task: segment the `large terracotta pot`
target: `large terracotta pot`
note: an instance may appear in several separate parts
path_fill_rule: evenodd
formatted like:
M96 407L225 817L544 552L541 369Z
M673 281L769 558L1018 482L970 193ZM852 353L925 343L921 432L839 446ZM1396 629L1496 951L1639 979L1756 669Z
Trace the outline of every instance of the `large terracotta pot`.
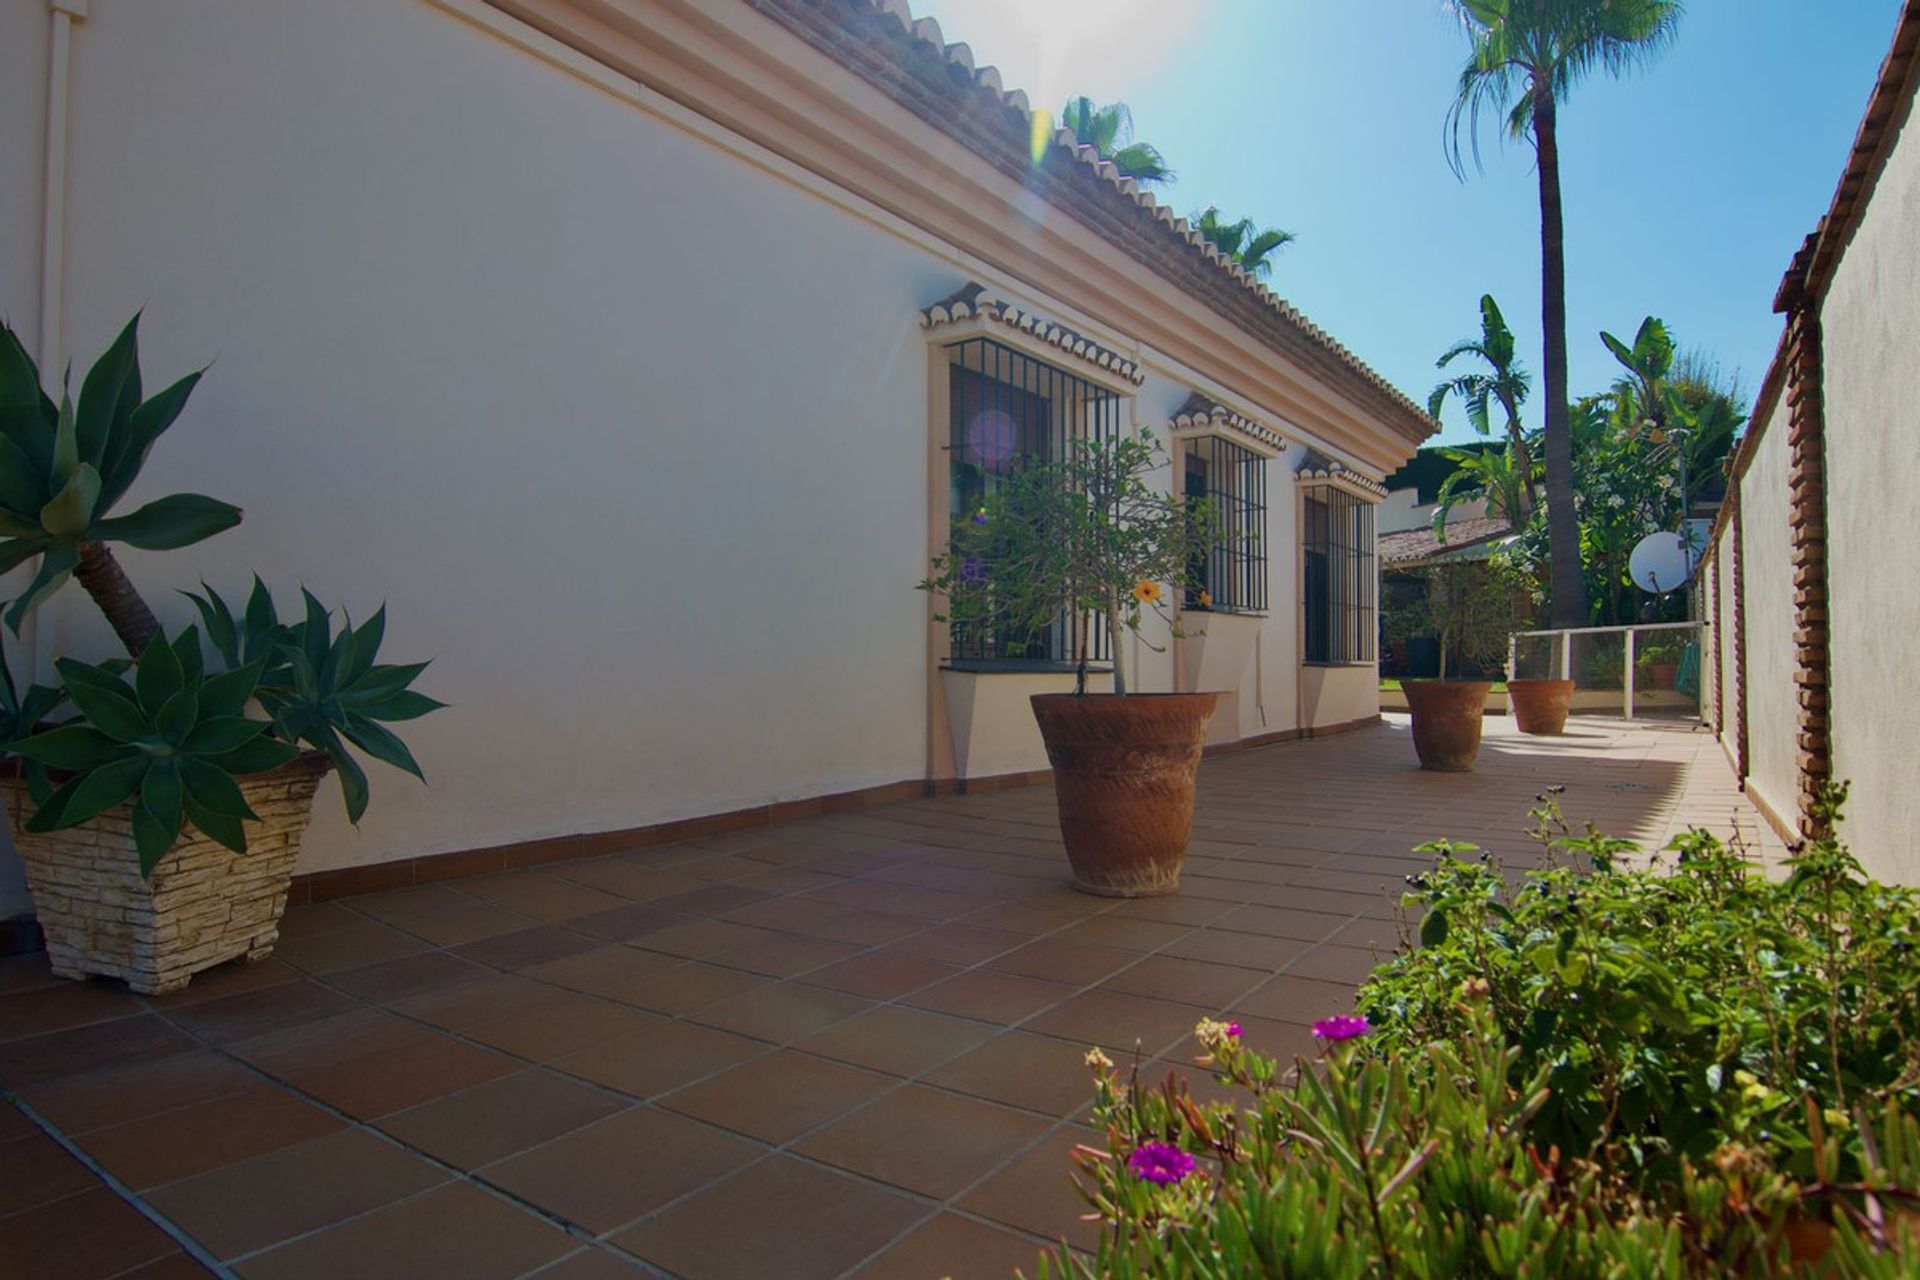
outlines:
M1643 668L1646 673L1649 687L1656 690L1670 690L1674 688L1678 669L1678 663L1649 663Z
M1030 699L1054 772L1061 832L1073 870L1073 887L1099 896L1136 897L1176 892L1194 813L1196 775L1207 731L1219 694L1201 694L1035 695Z
M1492 683L1488 681L1432 681L1403 681L1402 687L1412 715L1412 731L1417 754L1423 768L1439 771L1471 771L1479 747L1486 702Z
M14 845L22 859L54 975L78 980L94 975L120 978L137 994L163 994L185 987L194 973L235 958L260 960L271 953L317 785L330 766L326 756L311 752L276 770L235 779L259 821L244 822L249 852L237 855L190 826L148 877L141 876L128 806L122 805L74 827L48 833L30 833L23 826L32 807L25 783L17 777L0 778L11 815Z
M1572 680L1539 679L1535 680L1509 680L1507 685L1512 711L1521 732L1534 735L1551 736L1563 733L1575 686Z

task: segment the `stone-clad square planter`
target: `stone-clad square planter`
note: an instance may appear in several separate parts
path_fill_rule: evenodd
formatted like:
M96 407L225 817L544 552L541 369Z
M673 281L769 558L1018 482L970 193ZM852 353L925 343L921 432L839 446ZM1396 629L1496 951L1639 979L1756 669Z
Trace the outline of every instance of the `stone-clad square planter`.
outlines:
M137 994L162 994L185 987L194 973L235 958L264 959L272 950L317 786L329 766L326 757L311 753L271 772L235 779L260 821L245 823L248 853L236 854L190 826L147 878L141 876L127 805L75 827L50 833L28 833L23 826L33 807L25 782L17 777L1 777L15 845L22 861L54 974L76 980L96 975L123 979Z

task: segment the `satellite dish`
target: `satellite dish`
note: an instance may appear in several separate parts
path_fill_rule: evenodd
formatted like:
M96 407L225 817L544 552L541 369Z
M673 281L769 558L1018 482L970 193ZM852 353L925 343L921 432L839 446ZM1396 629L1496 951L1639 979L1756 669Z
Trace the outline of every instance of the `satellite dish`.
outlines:
M1645 537L1636 545L1630 556L1629 573L1635 584L1649 593L1660 594L1674 591L1687 584L1698 557L1697 553L1691 554L1681 534L1673 532L1656 532Z

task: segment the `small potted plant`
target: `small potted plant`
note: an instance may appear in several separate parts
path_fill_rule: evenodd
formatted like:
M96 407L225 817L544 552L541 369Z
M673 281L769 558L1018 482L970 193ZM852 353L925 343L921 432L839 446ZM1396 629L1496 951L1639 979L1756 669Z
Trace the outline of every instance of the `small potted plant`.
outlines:
M1402 681L1411 714L1414 743L1422 768L1439 771L1468 771L1477 756L1487 699L1492 683L1483 672L1504 650L1515 620L1513 595L1498 574L1481 564L1438 566L1427 571L1427 613L1442 646L1439 679ZM1450 666L1464 678L1446 678Z
M1670 690L1674 688L1676 675L1687 642L1677 637L1655 635L1640 644L1636 659L1636 665L1643 687L1658 690Z
M1169 588L1183 585L1195 552L1212 540L1215 519L1209 504L1170 495L1149 483L1166 459L1150 435L1074 440L1063 458L1033 460L1011 474L981 509L955 522L947 552L934 557L933 572L919 587L946 601L935 621L1032 633L1062 622L1071 627L1077 675L1073 694L1037 694L1030 699L1054 772L1060 825L1077 888L1097 895L1131 897L1175 892L1193 818L1195 778L1216 693L1146 694L1130 691L1124 640L1151 614L1168 620ZM1089 694L1086 687L1090 628L1103 618L1111 653L1113 694Z
M350 819L357 822L367 806L368 782L354 751L420 775L419 765L385 724L417 717L442 705L409 687L426 664L380 664L385 608L356 627L348 620L337 631L328 610L304 591L304 615L284 624L259 579L240 615L210 588L191 598L202 622L170 636L116 562L109 542L163 551L191 545L239 523L239 508L195 493L160 498L120 517L109 513L134 483L152 446L179 416L201 374L194 372L149 398L140 387L136 316L85 377L77 404L65 393L57 406L41 389L38 369L11 329L0 330L0 569L35 563L34 577L3 615L15 632L26 614L74 577L98 605L127 654L95 663L59 657L60 687L17 689L0 659L0 751L12 758L12 775L0 779L54 973L63 976L114 975L144 995L178 989L200 970L236 957L259 959L272 950L315 789L329 768L338 774Z

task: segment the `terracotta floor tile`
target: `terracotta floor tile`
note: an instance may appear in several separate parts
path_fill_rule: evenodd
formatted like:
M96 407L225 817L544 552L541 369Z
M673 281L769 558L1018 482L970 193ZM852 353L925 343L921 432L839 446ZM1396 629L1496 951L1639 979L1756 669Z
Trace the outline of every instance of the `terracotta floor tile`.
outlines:
M943 1199L954 1195L1047 1131L1048 1122L1016 1112L918 1086L907 1086L798 1143L796 1152L921 1194Z
M545 1003L534 1009L510 1013L499 1019L478 1023L464 1030L464 1037L531 1061L544 1062L577 1051L604 1040L641 1031L661 1021L657 1017L602 1000L565 991L554 991Z
M537 923L530 918L491 903L466 899L455 905L431 912L394 921L395 926L437 947L453 947L529 928Z
M903 1002L916 1006L1003 1025L1016 1023L1075 994L1077 986L981 969L969 971L905 997Z
M278 1086L260 1085L239 1093L95 1131L78 1139L79 1144L99 1165L129 1187L141 1190L257 1156L340 1129L342 1122Z
M665 1022L644 1031L604 1042L554 1061L553 1069L609 1087L637 1098L649 1098L716 1073L767 1051L764 1045L724 1032L683 1022Z
M344 929L364 926L367 918L335 902L321 902L287 907L280 920L280 940L282 944L293 941L316 937Z
M618 999L631 1005L672 1016L684 1015L767 985L765 978L703 962L695 961L638 975L621 985Z
M615 1244L687 1280L764 1280L774 1269L783 1280L833 1280L887 1244L927 1212L919 1202L787 1157L775 1157L744 1169L644 1223L614 1237Z
M526 1070L386 1117L377 1122L380 1128L412 1146L465 1170L494 1162L613 1114L630 1104L568 1078L541 1070Z
M1099 1045L1110 1051L1130 1054L1138 1051L1150 1056L1190 1032L1203 1012L1195 1007L1096 989L1077 996L1029 1021L1024 1029L1061 1038L1082 1046Z
M459 1030L515 1012L540 1007L551 995L551 987L520 975L496 973L478 981L394 1001L389 1007L394 1014L416 1019L451 1030Z
M698 917L717 916L771 901L770 895L734 885L704 883L698 888L652 900L653 906Z
M1086 919L1087 913L1072 906L1051 902L1016 901L991 906L964 918L960 923L973 927L994 929L1024 934L1031 938L1050 933L1080 923Z
M1103 918L1118 921L1136 920L1153 921L1198 927L1209 924L1231 909L1231 904L1176 894L1160 897L1133 899L1117 903Z
M189 1052L143 1061L33 1086L22 1091L22 1097L42 1115L70 1135L241 1092L259 1083L257 1076L225 1058L209 1052Z
M1386 958L1369 948L1343 946L1336 943L1326 943L1303 955L1287 967L1286 975L1345 984L1356 987L1368 977L1376 966Z
M30 1131L0 1143L0 1219L85 1191L97 1185L99 1181L92 1172L52 1139L27 1122Z
M781 1144L848 1111L898 1083L892 1078L790 1051L782 1051L758 1058L717 1076L669 1094L659 1100L661 1106L773 1144Z
M862 950L858 946L800 935L775 935L768 938L727 950L709 958L715 963L772 977L791 977L858 954Z
M1308 1024L1318 1019L1353 1012L1353 984L1325 982L1282 974L1235 1002L1236 1009L1260 1016L1293 1023Z
M1317 942L1324 940L1351 920L1353 914L1328 914L1293 906L1246 905L1229 912L1214 923L1214 928L1243 931L1270 938L1298 938Z
M794 867L771 867L762 864L757 872L734 881L738 887L755 890L777 896L802 893L842 882L843 878Z
M384 923L393 923L471 903L472 898L445 884L422 884L359 895L340 900L340 904L350 910Z
M549 874L577 883L597 888L627 900L647 902L700 888L705 883L693 876L667 867L646 865L626 858L607 858L565 864L551 868Z
M1011 1030L989 1040L963 1056L925 1075L926 1082L973 1096L1027 1109L1058 1119L1075 1114L1090 1106L1093 1095L1091 1075L1084 1062L1086 1049L1063 1040Z
M1031 1240L1007 1230L945 1212L913 1232L853 1274L852 1280L930 1280L933 1276L954 1280L1004 1280L1017 1272L1029 1276L1037 1274L1036 1261L1043 1248Z
M1030 942L1030 935L1013 931L993 929L970 924L948 924L908 937L885 948L885 952L893 952L963 966L977 964Z
M408 934L380 923L367 921L353 926L305 938L282 939L275 948L275 958L307 973L321 975L419 953L426 949L426 943Z
M282 1029L333 1017L360 1008L352 999L308 979L265 990L244 993L168 1011L165 1016L183 1030L217 1044L228 1044Z
M327 984L366 1002L381 1004L482 979L492 975L493 970L443 952L427 952L421 954L337 972L327 976Z
M141 1013L141 1005L133 996L103 980L90 980L84 982L64 981L59 985L0 996L0 1041L40 1035L73 1027Z
M0 1220L0 1275L45 1280L87 1280L115 1276L179 1251L175 1241L103 1185Z
M960 972L957 966L883 950L863 954L806 974L803 979L806 983L878 1000L892 1000Z
M615 894L542 871L527 870L459 880L455 886L462 892L533 919L549 923L557 923L624 906L628 900Z
M437 1280L509 1280L572 1251L578 1242L553 1224L469 1184L454 1184L311 1235L240 1263L235 1269L247 1280Z
M921 931L929 927L926 921L874 912L855 910L792 898L783 898L728 912L726 918L737 923L799 933L832 941L858 944L863 947L880 945Z
M705 1006L688 1015L689 1020L777 1044L791 1044L873 1008L873 1002L851 995L793 982L781 982Z
M360 1129L348 1129L157 1189L146 1196L150 1204L186 1230L216 1256L231 1259L420 1192L447 1180L442 1170Z
M1077 1248L1092 1249L1098 1242L1098 1224L1081 1220L1090 1210L1072 1184L1073 1163L1070 1155L1078 1143L1099 1147L1102 1140L1091 1131L1068 1125L959 1201L960 1208L1051 1240L1063 1240Z
M697 919L646 933L633 940L635 946L651 951L682 958L696 959L711 957L731 949L766 940L771 931L719 919Z
M764 1148L657 1108L640 1106L481 1171L488 1181L596 1234L602 1234L644 1215L755 1158Z
M650 903L625 903L616 907L582 916L568 921L568 927L577 932L614 942L627 942L673 925L687 922L689 917L682 913L664 909Z
M143 1014L0 1043L0 1085L19 1090L36 1083L70 1077L134 1061L147 1061L197 1048L194 1043L156 1015Z
M452 1094L518 1070L522 1064L508 1057L468 1045L443 1035L430 1032L428 1042L381 1051L302 1076L299 1085L314 1096L364 1121Z
M1256 934L1223 929L1203 928L1167 946L1162 955L1237 966L1269 973L1277 972L1317 944L1318 940L1262 937Z
M992 1035L996 1028L976 1022L898 1006L881 1006L868 1013L828 1029L800 1043L799 1048L810 1053L903 1077L916 1075L962 1053Z
M521 970L596 948L601 945L599 941L553 925L546 925L489 938L454 948L450 954L501 970Z
M1138 953L1110 947L1085 945L1066 940L1069 934L1040 939L990 962L985 966L988 970L1044 979L1074 987L1090 985L1137 961Z
M339 1016L254 1037L227 1046L228 1051L273 1077L297 1083L312 1074L376 1052L425 1043L435 1032L382 1010L357 1007Z
M214 1280L214 1274L184 1252L177 1252L114 1277L113 1280Z
M162 1013L220 998L281 986L303 980L304 976L300 971L275 959L252 961L238 959L195 973L188 988L163 996L140 998L147 1007Z
M1266 975L1256 970L1164 955L1152 955L1109 979L1103 986L1108 990L1193 1005L1208 1011L1218 1011L1262 982Z
M571 990L631 1003L627 998L631 984L681 964L680 958L619 944L612 944L523 970L524 977Z
M651 1280L657 1274L650 1269L643 1271L640 1265L600 1248L591 1247L579 1251L551 1267L542 1270L529 1280L643 1280Z

